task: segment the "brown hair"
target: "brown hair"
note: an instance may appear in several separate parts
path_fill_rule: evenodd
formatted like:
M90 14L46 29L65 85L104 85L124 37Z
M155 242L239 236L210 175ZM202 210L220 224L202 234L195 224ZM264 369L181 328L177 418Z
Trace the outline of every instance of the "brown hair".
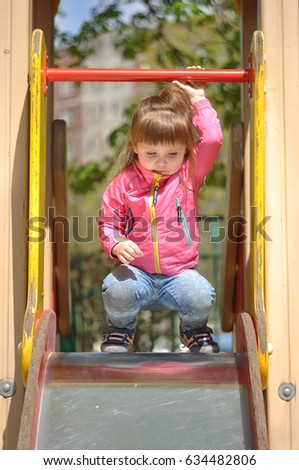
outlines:
M147 98L140 102L138 107L132 117L131 127L124 146L120 154L119 165L119 172L129 168L134 162L137 156L133 149L137 143L142 142L153 145L162 143L172 144L181 143L188 149L185 158L189 158L189 179L193 180L194 170L194 153L193 149L194 143L194 132L192 122L192 116L191 103L187 95L176 86L171 84L166 86L159 94Z

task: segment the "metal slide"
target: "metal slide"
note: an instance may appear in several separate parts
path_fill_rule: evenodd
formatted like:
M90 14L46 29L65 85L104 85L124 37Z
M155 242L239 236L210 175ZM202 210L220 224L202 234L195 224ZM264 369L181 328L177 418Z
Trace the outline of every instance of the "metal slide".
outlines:
M260 385L253 376L256 372L254 362L258 369L258 359L249 359L252 338L248 338L249 350L246 344L242 352L228 354L154 353L111 354L103 353L59 353L47 351L47 332L51 318L50 312L42 319L46 327L40 326L33 349L32 367L29 371L19 441L19 449L103 449L131 450L170 449L244 449L267 448L267 442L263 401ZM248 314L243 314L241 319L250 334L251 326Z

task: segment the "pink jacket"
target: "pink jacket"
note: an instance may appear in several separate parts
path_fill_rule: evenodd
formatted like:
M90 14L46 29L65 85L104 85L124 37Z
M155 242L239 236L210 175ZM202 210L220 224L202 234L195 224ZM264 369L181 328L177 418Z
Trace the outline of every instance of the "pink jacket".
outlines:
M197 265L199 237L197 225L197 197L203 179L210 170L214 163L222 143L222 133L218 117L207 98L192 105L193 115L193 123L200 137L194 148L196 159L196 183L194 188L190 187L191 183L187 181L189 160L185 161L179 171L173 175L164 177L142 167L137 159L132 167L118 175L111 181L104 193L98 221L99 238L106 253L112 258L111 251L115 244L122 240L129 239L135 242L144 254L135 258L131 264L149 273L172 276Z

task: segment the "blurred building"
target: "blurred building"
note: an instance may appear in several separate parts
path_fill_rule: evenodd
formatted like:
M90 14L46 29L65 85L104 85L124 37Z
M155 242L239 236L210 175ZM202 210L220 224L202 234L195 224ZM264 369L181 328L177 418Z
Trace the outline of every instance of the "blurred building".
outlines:
M108 136L124 121L123 110L146 89L153 90L153 84L141 84L130 82L84 82L80 83L70 82L56 82L54 86L54 118L66 120L67 126L67 137L68 159L81 165L89 161L100 161L109 151ZM129 61L122 58L119 51L114 47L115 33L108 33L96 39L93 45L95 53L85 61L84 67L91 68L130 68L138 66L136 61ZM70 56L64 55L58 62L58 67L68 67L70 63Z

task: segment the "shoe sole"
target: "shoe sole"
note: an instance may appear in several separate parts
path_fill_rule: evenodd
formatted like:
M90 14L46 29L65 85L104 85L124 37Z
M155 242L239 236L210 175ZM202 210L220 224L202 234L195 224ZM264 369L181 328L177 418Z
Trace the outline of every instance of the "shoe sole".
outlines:
M196 347L195 347L190 351L193 352L197 353L212 354L218 354L219 352L219 350L215 351L213 350L212 346L208 345L206 346L202 346L200 350L196 349Z
M102 349L101 350L102 352L117 353L128 353L128 349L117 345L108 345L110 346L106 346Z

